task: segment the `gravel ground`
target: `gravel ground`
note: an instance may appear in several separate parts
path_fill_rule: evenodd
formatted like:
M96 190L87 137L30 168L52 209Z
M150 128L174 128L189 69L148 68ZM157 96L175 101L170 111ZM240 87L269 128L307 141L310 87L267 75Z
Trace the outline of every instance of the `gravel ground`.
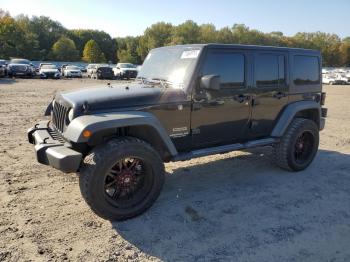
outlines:
M2 133L0 154L0 261L159 261L318 261L350 261L350 102L350 86L325 87L329 112L325 130L321 132L320 150L314 162L307 170L297 173L289 173L274 166L270 159L271 149L265 148L235 152L166 165L167 174L164 188L160 197L153 207L142 216L120 223L113 223L101 219L91 212L80 195L77 176L73 174L65 174L37 163L34 157L32 145L27 143L26 130L42 117L45 107L57 91L92 86L102 82L90 79L74 80L12 80L0 79L0 129Z

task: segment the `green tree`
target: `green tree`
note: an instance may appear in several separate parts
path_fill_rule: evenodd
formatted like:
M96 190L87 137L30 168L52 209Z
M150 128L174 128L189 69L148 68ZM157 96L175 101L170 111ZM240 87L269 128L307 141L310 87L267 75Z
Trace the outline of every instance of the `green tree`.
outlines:
M31 59L35 58L34 53L38 45L38 41L35 38L35 36L23 30L19 25L16 20L11 17L6 12L0 16L0 57L7 59L14 57L23 57Z
M116 40L118 48L117 55L117 60L120 62L128 62L136 64L138 64L142 61L137 51L138 45L140 41L140 37L133 37L127 36L129 37L121 38L117 38Z
M52 54L53 58L59 61L76 61L79 59L79 55L75 45L74 41L69 38L63 36L53 45L52 50Z
M103 31L86 29L78 29L76 30L70 30L68 34L69 37L74 40L79 51L79 55L83 57L83 51L86 43L90 40L94 40L98 45L100 49L104 54L106 59L109 61L116 62L115 58L116 48L116 44L115 40L111 38L111 36L107 33Z
M85 62L92 63L102 63L106 62L106 59L104 54L101 50L99 46L96 42L95 40L89 40L85 45L83 53L83 58L82 58Z
M217 33L217 41L218 43L231 44L235 43L231 29L228 27L223 27L225 28L221 28Z
M179 25L174 28L174 33L173 35L171 44L191 44L198 43L200 38L200 33L199 26L195 22L191 20L187 20L187 21Z
M171 43L171 39L173 30L173 28L172 24L163 22L158 23L154 24L153 25L145 30L144 34L140 38L137 48L137 54L141 57L142 61L147 55L150 50L154 48L163 46L168 45Z
M342 42L339 48L339 51L341 59L341 65L346 66L350 66L350 41L345 41L343 42Z
M213 43L217 42L218 36L218 34L214 25L212 24L201 24L199 28L199 34L200 34L199 38L199 42L202 43Z

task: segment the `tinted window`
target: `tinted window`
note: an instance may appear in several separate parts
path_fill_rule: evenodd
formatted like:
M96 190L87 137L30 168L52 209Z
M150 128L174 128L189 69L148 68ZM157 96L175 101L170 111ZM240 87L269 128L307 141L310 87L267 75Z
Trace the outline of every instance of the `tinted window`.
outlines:
M320 77L319 64L318 57L308 56L294 56L294 64L293 68L294 80L294 84L299 85L306 85L319 84L320 82Z
M202 75L220 75L220 80L222 87L243 86L244 84L244 55L239 53L219 52L210 52L207 56L202 71Z
M265 54L260 54L255 57L255 78L257 87L270 86L276 86L285 84L285 60L283 55Z

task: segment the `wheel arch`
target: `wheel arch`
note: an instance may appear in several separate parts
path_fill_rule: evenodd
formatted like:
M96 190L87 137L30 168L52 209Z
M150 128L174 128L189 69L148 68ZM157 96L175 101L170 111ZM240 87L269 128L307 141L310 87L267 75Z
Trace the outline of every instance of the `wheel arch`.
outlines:
M87 115L79 117L73 120L63 134L64 137L70 141L76 143L85 143L92 147L102 143L112 138L124 136L129 136L138 138L148 143L155 148L163 159L163 160L168 161L173 156L177 155L177 151L166 131L157 118L153 114L146 112L118 112L114 113L102 114ZM91 137L87 138L83 136L83 130L88 130L92 133Z
M321 126L320 124L321 120L321 105L314 101L299 101L301 102L296 102L288 105L283 111L278 119L277 123L271 133L271 137L282 137L285 132L287 128L294 118L302 118L309 119L315 122L320 130Z

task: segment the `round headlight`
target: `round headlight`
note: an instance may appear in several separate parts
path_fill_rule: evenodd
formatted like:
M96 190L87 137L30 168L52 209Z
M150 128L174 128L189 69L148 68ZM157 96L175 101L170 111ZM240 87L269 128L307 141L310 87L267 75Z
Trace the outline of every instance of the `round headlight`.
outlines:
M68 117L69 121L72 121L74 116L73 108L72 110L71 108L68 114Z

